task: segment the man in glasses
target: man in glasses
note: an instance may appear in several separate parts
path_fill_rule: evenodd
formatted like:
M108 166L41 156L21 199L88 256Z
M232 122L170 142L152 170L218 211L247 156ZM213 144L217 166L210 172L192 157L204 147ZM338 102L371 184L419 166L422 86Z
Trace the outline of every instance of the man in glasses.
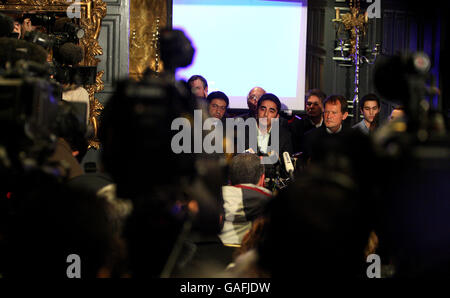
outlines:
M302 116L296 115L293 122L290 125L290 130L292 135L293 141L294 151L297 152L302 151L304 146L304 134L308 131L314 128L320 128L323 124L323 110L324 112L323 102L326 97L325 93L318 89L310 89L306 94L306 98L305 105L306 115Z
M266 92L263 88L259 87L253 87L249 92L247 98L247 103L249 110L248 112L242 115L236 116L242 118L245 120L249 118L257 118L257 104L259 99L262 95L266 93Z
M363 115L363 119L352 127L358 129L363 133L367 135L373 129L376 124L376 119L380 111L380 99L374 94L366 94L360 101L360 110Z

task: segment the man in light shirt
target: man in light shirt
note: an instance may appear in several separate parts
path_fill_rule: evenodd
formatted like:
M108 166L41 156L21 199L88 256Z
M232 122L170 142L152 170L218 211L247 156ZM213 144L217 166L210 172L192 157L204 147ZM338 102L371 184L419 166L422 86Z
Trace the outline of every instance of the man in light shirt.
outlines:
M380 105L380 101L378 97L374 94L367 94L361 99L360 104L360 110L363 115L363 119L352 127L352 128L361 130L360 131L365 134L368 135L371 130L374 129L375 123L375 119L379 113L381 108Z
M257 138L257 152L265 154L269 154L268 149L270 145L270 136L272 132L272 124L274 120L279 120L280 115L281 103L277 96L271 93L267 93L262 95L257 104L257 117L258 121ZM279 148L279 152L276 153L280 155L284 152L288 152L292 155L292 141L290 132L282 126L278 124Z

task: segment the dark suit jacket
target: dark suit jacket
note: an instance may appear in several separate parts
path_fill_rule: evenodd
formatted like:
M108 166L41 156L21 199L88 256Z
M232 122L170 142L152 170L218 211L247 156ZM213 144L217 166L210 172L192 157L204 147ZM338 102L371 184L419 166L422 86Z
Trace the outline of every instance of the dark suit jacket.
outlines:
M277 152L280 156L285 152L289 152L290 156L293 152L292 141L291 135L288 129L287 129L281 125L279 125L279 152ZM251 148L256 152L260 151L256 147L252 147L249 140L250 136L250 132L248 128L249 127L246 127L245 144L245 150ZM272 139L272 135L270 135L269 139L268 146L271 146ZM255 136L257 136L256 126L255 129ZM255 140L255 142L256 146L257 146L257 140ZM272 130L271 133L269 134L272 134Z
M318 128L314 128L305 133L304 137L305 137L303 152L303 158L301 158L305 161L313 155L314 148L318 143L326 138L333 138L338 137L345 133L348 129L343 126L341 131L339 133L331 134L327 132L325 125L322 125L322 126Z
M289 129L291 133L292 137L293 148L294 152L303 152L305 149L305 133L316 127L311 123L311 122L308 116L306 114L301 116L297 115L295 116L293 121L289 124ZM323 123L322 121L322 126L324 126Z

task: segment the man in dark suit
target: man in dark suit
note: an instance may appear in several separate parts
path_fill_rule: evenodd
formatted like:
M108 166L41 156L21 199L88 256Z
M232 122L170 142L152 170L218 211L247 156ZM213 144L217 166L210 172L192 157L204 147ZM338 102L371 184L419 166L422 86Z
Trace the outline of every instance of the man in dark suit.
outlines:
M251 148L256 152L262 154L268 154L270 153L269 149L278 149L276 148L271 148L273 138L275 133L272 129L272 125L275 120L279 121L280 116L279 112L281 107L281 103L277 96L271 93L267 93L262 95L257 104L257 125L256 133L257 137L256 148L254 148L250 142L246 142L247 148ZM292 146L291 134L288 130L278 123L278 145L279 150L276 153L280 155L287 150L291 155L293 151ZM250 134L245 134L248 139Z
M245 136L245 148L239 146L235 152L239 153L246 152L256 153L261 156L270 156L261 160L266 166L266 177L272 178L277 176L277 170L278 160L285 151L292 155L292 141L290 133L288 129L283 127L279 122L281 103L277 96L270 93L265 93L259 100L257 104L257 119L251 118L247 119L244 125L239 124L238 130L243 130L237 136L241 135ZM240 121L244 121L241 117Z
M317 140L328 137L333 137L341 135L346 130L343 126L343 122L348 116L348 107L346 99L341 95L330 95L324 102L324 110L323 119L324 125L318 128L314 128L309 131L305 133L305 145L303 157L305 161L311 156L314 143L318 141Z
M305 105L306 115L295 116L293 122L289 123L289 128L292 135L292 141L294 149L294 152L300 152L304 150L304 134L311 129L316 128L323 126L323 102L326 98L325 93L318 89L310 89L306 94L306 100Z

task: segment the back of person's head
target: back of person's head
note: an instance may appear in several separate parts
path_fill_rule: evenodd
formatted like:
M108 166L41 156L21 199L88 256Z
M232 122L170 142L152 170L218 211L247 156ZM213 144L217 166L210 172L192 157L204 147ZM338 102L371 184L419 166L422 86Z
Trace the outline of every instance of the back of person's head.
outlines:
M200 75L194 75L189 78L187 83L191 88L191 84L196 80L200 80L202 82L203 86L203 88L207 88L208 86L207 80L202 76Z
M80 113L83 109L76 109L73 105L79 104L62 100L59 105L57 117L55 121L55 131L57 136L62 138L69 143L73 151L85 151L87 147L87 142L85 137L86 133L85 116Z
M232 160L230 167L230 181L232 185L235 185L248 183L253 184L257 184L259 180L264 173L264 165L262 164L260 159L257 155L249 153L237 154Z
M67 17L61 17L57 19L56 19L54 23L53 30L55 32L63 32L67 31L65 29L66 24L71 23L72 23L72 19L71 19Z
M348 106L347 101L344 96L340 95L329 95L331 96L327 97L323 103L324 107L325 107L327 103L335 105L337 105L339 102L341 106L341 112L343 113L347 112L347 110Z
M326 136L314 141L311 160L304 176L300 177L276 198L268 208L270 216L270 228L261 250L263 262L274 274L285 275L293 268L302 276L326 277L327 268L340 268L340 276L365 278L364 255L364 249L367 243L370 231L375 224L375 215L378 210L376 192L380 165L369 137L356 130L351 130L338 137Z
M216 99L220 99L226 102L226 105L228 108L229 104L229 99L227 95L223 92L219 91L213 91L215 92L211 92L207 97L208 104L209 102L210 104L212 100Z
M12 277L52 278L61 279L67 278L68 267L75 261L68 262L69 255L77 255L80 259L80 268L81 278L87 279L96 277L100 269L109 263L114 244L113 234L106 213L105 202L85 192L71 190L51 177L43 173L35 173L21 179L22 188L14 193L13 215L7 240L8 254L5 261L6 267L5 276ZM33 263L30 268L30 259Z
M260 259L259 265L274 277L295 275L305 278L328 278L331 268L339 268L339 277L350 278L363 278L366 269L364 255L364 250L366 246L371 228L370 222L371 216L371 210L363 197L359 197L352 184L345 179L337 179L324 170L318 174L300 178L293 185L281 192L279 196L272 200L267 207L269 211L268 221L258 247Z
M258 110L263 101L269 100L275 103L277 107L277 114L280 112L281 108L281 103L278 97L275 95L271 93L264 93L259 99L257 105Z
M360 106L361 110L363 108L366 101L375 101L377 102L377 106L380 107L381 103L379 98L376 94L370 93L361 98L360 102Z
M314 96L318 97L322 104L324 102L326 98L326 94L322 91L319 89L311 89L306 92L305 97L306 100L312 96Z
M67 65L74 66L78 65L83 59L83 49L79 46L73 43L67 42L57 49L53 54L54 59L59 63L63 65Z
M168 203L168 199L170 190L153 193L152 197L139 197L133 199L133 210L130 216L126 220L124 228L123 235L127 243L127 248L129 259L130 272L132 276L137 278L148 277L159 277L167 261L179 235L183 224L185 212L182 208L176 208Z

